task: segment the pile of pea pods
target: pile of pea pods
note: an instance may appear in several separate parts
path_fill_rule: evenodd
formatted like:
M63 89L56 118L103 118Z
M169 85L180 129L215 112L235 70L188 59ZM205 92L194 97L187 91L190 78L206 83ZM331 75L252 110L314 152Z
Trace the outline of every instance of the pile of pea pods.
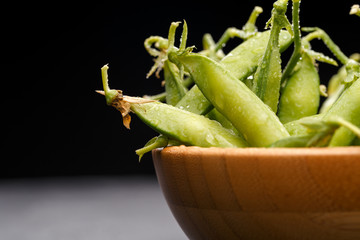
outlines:
M216 43L210 34L203 35L203 49L196 52L194 46L186 47L188 28L185 20L179 46L175 47L175 34L180 22L171 23L167 38L156 36L148 37L144 43L146 51L154 58L155 63L146 77L163 78L164 92L156 95L140 97L124 96L121 90L110 89L108 83L108 64L101 68L104 91L97 91L105 96L107 104L113 106L122 113L124 126L130 129L131 113L136 114L143 122L156 131L158 135L147 142L143 148L136 150L140 158L146 153L156 148L177 145L232 148L255 147L327 147L360 145L360 54L355 53L348 58L322 29L315 27L299 27L300 0L292 0L292 17L290 22L287 16L288 0L279 0L274 2L271 17L263 31L259 31L256 25L257 18L263 11L261 7L255 7L248 20L241 29L228 28ZM318 62L338 66L338 71L328 82L326 86L321 83L317 67ZM312 39L321 39L332 53L333 57L326 56L312 49L311 44ZM225 55L222 47L232 38L242 38L241 43ZM291 56L286 64L282 64L281 55L293 44ZM351 10L351 14L360 15L355 6ZM321 96L326 98L321 102Z

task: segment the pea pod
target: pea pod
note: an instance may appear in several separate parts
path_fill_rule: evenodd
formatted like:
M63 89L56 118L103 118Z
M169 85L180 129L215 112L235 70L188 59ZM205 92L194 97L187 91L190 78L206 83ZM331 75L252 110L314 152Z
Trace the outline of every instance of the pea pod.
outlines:
M217 122L209 119L201 115L195 114L161 102L147 100L142 98L138 98L123 96L119 91L115 90L118 93L115 97L111 95L111 102L108 103L113 106L121 112L123 117L127 121L126 125L128 128L130 119L129 116L130 111L134 112L144 123L159 133L171 139L174 139L183 143L204 147L245 147L249 145L240 137L229 130L223 127ZM105 95L109 93L110 88L108 86L107 74L108 66L102 67L103 79L104 92L98 92ZM164 142L167 140L162 138L161 140ZM111 90L109 94L113 94ZM154 143L152 140L150 144Z
M329 109L328 111L324 113L323 119L325 120L333 118L339 117L353 124L358 127L360 126L360 77L349 87L345 89L341 96L338 99ZM355 136L348 128L340 127L335 133L330 143L330 146L343 146L350 145L353 140Z
M183 64L193 78L196 84L205 96L219 112L223 114L244 137L248 141L251 146L266 146L284 137L290 136L275 114L275 113L268 108L244 83L240 81L227 69L221 64L211 59L196 53L186 53L180 54L172 51L168 56L170 61L179 64Z
M283 85L282 92L279 104L278 116L283 123L285 123L316 114L318 111L320 100L320 81L318 72L315 66L315 60L322 61L337 66L337 62L334 60L320 53L318 53L310 49L310 41L316 37L320 37L328 48L332 51L337 58L342 62L348 61L346 56L341 52L339 48L324 31L318 28L303 28L307 31L314 31L300 40L300 32L298 27L294 30L295 36L295 47L294 52L283 74ZM300 57L301 57L294 70L292 70L293 62ZM330 105L328 100L326 103L326 108ZM320 112L324 112L324 105ZM290 73L290 76L287 80L286 78ZM298 14L293 14L295 18ZM296 22L295 20L294 27Z
M346 87L348 87L354 80L356 76L360 72L359 70L360 54L355 54L351 55L346 64L341 67L335 75L330 78L328 85L328 97L323 103L320 109L320 113L326 112L339 97L342 94Z
M300 20L299 16L300 6L300 0L292 0L293 5L292 14L292 25L294 41L294 49L292 54L282 74L281 79L281 84L283 85L286 81L289 75L290 75L297 64L298 60L300 59L301 49L301 40L300 23L299 25Z
M334 102L326 112L319 114L307 117L297 120L289 122L284 125L288 131L292 136L302 136L307 134L307 129L301 123L303 119L322 119L326 121L337 118L341 118L353 124L358 127L360 127L360 79L357 79L351 86L344 90L343 94ZM330 146L346 146L351 144L355 137L354 133L347 128L342 126L335 133L329 145Z
M158 132L172 139L175 139L181 142L202 147L244 147L248 145L242 138L234 134L230 131L221 126L218 122L209 119L201 115L199 115L165 104L157 102L152 103L138 104L132 104L131 109L143 122Z
M264 32L258 32L251 38L242 43L227 54L221 61L221 62L227 69L231 71L234 76L240 80L243 81L248 77L255 72L259 64L259 60L261 59L264 54L268 41L269 41L270 31L266 31ZM288 48L292 41L291 34L287 31L282 30L279 37L280 47L280 52L284 51Z
M269 39L270 32L267 31L263 33L257 33L256 35L242 43L222 59L220 63L233 74L236 78L244 81L248 76L254 73L265 50L266 44ZM195 112L199 114L204 114L208 112L212 109L212 105L203 95L195 84L180 101L178 107L187 109L192 112ZM290 44L292 40L290 34L286 31L281 31L280 38L280 48L283 52Z
M187 91L186 87L183 85L179 70L180 69L177 69L176 65L167 60L164 63L164 69L165 86L166 98L166 102L171 105L176 105L186 93Z
M279 103L279 107L277 115L283 123L291 122L292 121L316 114L317 114L320 101L320 94L319 90L320 82L318 72L315 66L312 58L305 52L303 52L301 60L298 63L297 69L291 76L287 81L286 86L281 93L281 97Z
M281 63L279 43L279 38L280 30L285 27L289 28L290 24L287 19L285 14L287 9L288 0L279 0L274 3L274 6L271 20L271 30L269 40L265 52L261 61L254 75L254 83L253 90L260 99L266 104L276 113L277 109L280 91L282 71L281 73Z

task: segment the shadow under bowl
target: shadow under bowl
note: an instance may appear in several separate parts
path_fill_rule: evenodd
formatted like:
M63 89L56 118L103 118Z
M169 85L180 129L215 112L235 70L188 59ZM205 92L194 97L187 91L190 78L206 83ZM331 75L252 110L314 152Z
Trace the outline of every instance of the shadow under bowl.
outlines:
M259 148L232 149L222 148L207 148L179 146L153 150L153 159L157 177L169 207L177 221L187 236L191 239L221 240L242 239L256 239L327 240L360 240L360 147L318 148L279 148L275 149Z

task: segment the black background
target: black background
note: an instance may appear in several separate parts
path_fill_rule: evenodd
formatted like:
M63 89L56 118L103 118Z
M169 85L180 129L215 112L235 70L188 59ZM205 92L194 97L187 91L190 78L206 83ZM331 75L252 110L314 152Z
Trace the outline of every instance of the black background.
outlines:
M186 20L189 28L188 45L194 45L201 49L201 38L204 33L211 33L215 40L219 39L225 29L232 26L241 28L255 5L263 6L264 11L258 19L259 30L263 28L271 13L272 1L249 1L192 3L182 1L166 2L153 1L143 2L134 1L111 4L103 2L80 5L57 3L20 5L15 3L2 6L1 21L2 30L1 39L1 119L3 140L1 157L0 178L23 177L86 175L155 174L150 154L145 155L140 164L134 151L156 134L134 116L130 131L123 127L120 113L106 105L103 97L95 93L96 89L102 89L100 71L103 65L109 63L109 77L111 88L122 89L126 95L141 96L145 94L155 94L162 91L159 80L154 77L146 80L145 76L152 65L152 59L144 50L143 41L152 34L166 37L171 22ZM339 2L303 0L301 4L301 26L318 26L324 29L341 48L346 55L360 51L360 18L348 15L350 8L356 1L343 1ZM325 64L319 65L321 79L325 82L336 72L336 68ZM313 41L313 49L331 55L320 41ZM226 46L225 52L242 41L234 39ZM291 1L289 2L288 15L291 21ZM291 48L284 57L291 54Z

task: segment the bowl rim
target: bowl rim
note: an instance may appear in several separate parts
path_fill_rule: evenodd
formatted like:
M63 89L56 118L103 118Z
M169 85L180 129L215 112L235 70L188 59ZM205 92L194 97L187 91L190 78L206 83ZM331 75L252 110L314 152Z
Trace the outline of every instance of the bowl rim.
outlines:
M324 157L325 156L342 155L351 156L349 155L359 156L360 161L360 146L331 147L321 147L299 148L259 148L255 147L239 148L229 148L209 147L209 148L194 146L189 146L181 145L179 146L166 146L168 147L154 149L153 152L164 154L175 154L179 155L190 154L196 155L197 154L207 155L222 154L242 156L249 155L263 156L276 155L280 154L286 156L300 155L309 156L313 155L316 156L320 155Z

